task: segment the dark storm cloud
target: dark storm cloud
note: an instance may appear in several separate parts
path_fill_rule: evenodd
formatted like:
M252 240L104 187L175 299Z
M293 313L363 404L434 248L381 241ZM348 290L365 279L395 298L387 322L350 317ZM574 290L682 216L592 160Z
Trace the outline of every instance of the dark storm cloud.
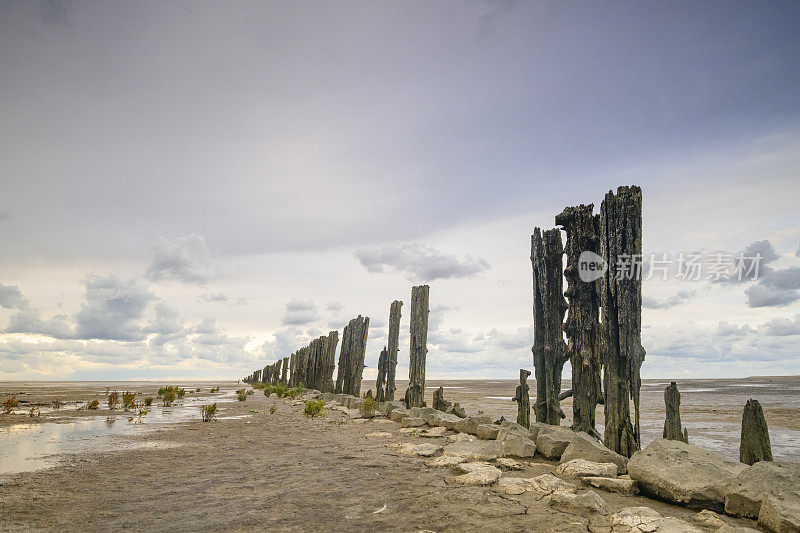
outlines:
M0 284L0 306L7 309L18 310L28 309L30 305L27 299L22 296L21 292L17 286L15 286Z
M179 237L170 241L162 236L158 237L150 252L151 260L145 275L152 281L173 280L188 284L205 284L216 276L212 265L210 253L205 241L202 237L196 234L191 234L184 237Z
M655 297L645 296L642 297L642 305L644 308L655 309L668 309L685 303L696 296L696 291L682 290L665 300L659 300Z
M285 325L304 325L315 321L319 319L318 309L312 300L304 300L294 299L285 304L285 313L282 322Z
M462 258L449 254L444 253L426 245L413 243L389 245L375 248L361 249L355 252L355 256L364 268L373 273L380 273L386 270L392 270L407 273L409 280L426 282L438 279L467 278L477 275L489 268L489 264L484 259L467 256Z

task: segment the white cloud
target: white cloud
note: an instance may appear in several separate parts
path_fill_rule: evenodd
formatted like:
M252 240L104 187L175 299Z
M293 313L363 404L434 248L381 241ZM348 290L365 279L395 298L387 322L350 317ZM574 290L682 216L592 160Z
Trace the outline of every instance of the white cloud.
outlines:
M210 253L204 238L196 234L190 234L183 237L178 237L172 240L168 240L163 236L159 236L150 251L150 263L145 273L149 280L156 281L174 280L187 284L204 284L215 278L217 274L213 266Z
M356 251L355 255L362 266L372 273L381 273L388 269L406 273L409 280L427 282L439 279L471 278L490 268L488 262L483 259L467 256L460 258L455 255L444 253L432 247L417 243L388 245L375 248L364 248Z
M312 300L306 300L294 299L285 304L285 313L282 322L285 325L304 325L315 321L319 319L318 309Z

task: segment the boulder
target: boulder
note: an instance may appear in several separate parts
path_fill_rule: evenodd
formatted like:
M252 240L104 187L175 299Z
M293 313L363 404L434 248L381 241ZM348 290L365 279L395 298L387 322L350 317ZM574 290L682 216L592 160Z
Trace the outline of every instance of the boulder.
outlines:
M514 435L526 438L530 438L530 431L518 424L510 422L504 422L500 427L497 435L495 440L502 441L510 435Z
M696 514L693 518L694 521L699 524L714 529L718 529L726 525L726 522L715 512L708 510L702 510Z
M472 462L463 462L456 465L455 468L459 473L468 473L485 468L494 467L491 463L480 461L476 461Z
M491 424L478 424L475 434L478 438L488 440L492 440L496 439L500 429L499 425Z
M608 492L630 495L634 495L638 494L638 488L635 481L630 479L611 477L582 477L583 484L584 483Z
M496 441L472 440L452 443L444 447L443 455L447 455L464 457L466 461L487 461L495 459L501 454L501 443Z
M461 464L456 468L460 468L468 473L454 477L456 483L464 485L489 485L497 481L501 476L501 470L487 463L468 463ZM465 468L466 465L472 465L474 468Z
M550 431L544 432L540 430L537 437L536 442L537 449L542 456L549 459L556 460L560 459L565 450L572 441L575 434L570 430L562 428L560 431Z
M557 474L569 477L615 477L617 473L617 465L610 463L597 463L581 459L573 459L573 460L560 464L556 471Z
M436 426L438 427L433 427L423 431L420 434L421 437L430 438L440 438L446 436L447 428Z
M409 416L402 419L400 423L401 423L401 427L420 427L426 424L425 419L416 417Z
M431 407L412 407L410 410L410 415L413 417L419 417L423 419L429 415L438 412Z
M426 464L431 467L451 467L457 465L466 461L465 457L459 456L453 456L443 455L438 457Z
M513 470L521 470L525 467L522 463L511 458L499 457L495 461L502 469Z
M617 475L627 473L627 458L607 448L597 440L585 432L574 433L572 440L566 448L561 456L561 461L566 462L575 459L584 459L598 463L614 463L617 467Z
M454 429L459 432L475 435L477 434L477 429L480 424L492 424L491 418L485 415L477 415L461 419L455 424Z
M664 517L656 511L648 507L631 507L625 508L614 514L610 518L609 524L613 532L626 532L637 533L641 532L676 533L700 533L700 530L681 520L673 517Z
M782 498L771 495L764 498L760 510L758 518L758 524L776 533L795 533L800 532L800 500L796 498Z
M399 445L399 453L403 455L416 455L424 457L432 457L442 451L442 447L431 443L414 444L408 443L403 443Z
M450 429L454 429L456 425L462 420L455 415L437 411L425 416L426 423L432 427L441 426Z
M631 478L636 481L642 493L667 501L697 508L705 508L717 511L723 511L725 493L732 481L747 466L728 459L719 454L679 441L658 439L644 449L635 453L628 462L628 471Z
M457 434L447 436L448 442L467 442L476 440L476 437L465 433L455 433Z
M506 477L502 478L497 482L496 489L507 494L515 494L530 493L536 499L541 499L552 495L557 492L576 493L576 486L567 482L551 474L544 474L533 478Z
M763 500L766 496L774 496L780 499L790 499L800 502L800 464L794 463L779 463L768 461L762 461L747 467L735 478L725 495L725 514L739 517L758 518Z
M389 413L390 420L397 422L402 422L403 419L410 416L410 414L408 410L404 408L396 408Z
M537 447L535 442L527 437L516 435L508 435L501 443L501 455L519 458L530 458L534 457Z
M583 494L575 494L564 492L557 492L553 493L549 501L549 505L561 511L582 516L593 513L604 515L608 515L610 511L604 500L593 491L589 491Z

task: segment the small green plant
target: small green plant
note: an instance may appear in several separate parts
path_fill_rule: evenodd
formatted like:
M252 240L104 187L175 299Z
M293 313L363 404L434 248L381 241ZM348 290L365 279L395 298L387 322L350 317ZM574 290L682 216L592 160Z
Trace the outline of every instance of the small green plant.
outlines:
M91 410L95 410L99 409L99 401L97 400L93 400L87 404L87 409Z
M114 409L119 406L120 402L120 397L118 391L114 391L109 393L107 401L109 409L113 410Z
M175 387L175 391L178 399L180 399L184 397L186 393L186 390L183 388Z
M134 402L133 407L134 412L139 416L147 415L148 411L144 402Z
M269 410L270 414L274 414L277 410L277 403L275 400Z
M217 405L215 402L214 404L201 406L202 421L207 422L212 421L216 416L217 409Z
M136 392L131 392L125 391L122 395L122 405L125 410L131 410L134 408Z
M40 416L40 411L38 407L36 407L32 406L29 411L29 417L33 418L35 416Z
M254 390L252 389L250 389L246 391L247 396L248 395L250 395L254 394Z
M201 392L201 388L197 388L196 387L195 392Z
M211 393L218 393L220 391L220 387L219 386L215 388L213 386L210 390Z
M370 418L374 416L377 405L375 400L370 393L364 400L364 404L361 406L361 411L362 415L366 418Z
M322 409L324 405L324 401L320 399L321 400L310 400L306 401L304 411L304 416L309 417L316 417L322 413Z
M16 396L11 396L4 401L3 406L3 410L5 414L11 414L13 409L19 406L19 400L16 399Z
M170 389L165 391L161 397L162 399L162 404L167 407L171 406L175 400L177 395L176 391L174 389Z
M242 402L246 400L247 399L247 395L245 390L244 389L240 389L236 391L236 393L238 401Z
M151 406L154 400L152 397L146 397L144 401L145 406L149 407L150 406Z
M298 396L302 396L305 392L305 390L302 385L303 384L301 384L289 389L288 389L285 396L289 397L290 398L294 398Z

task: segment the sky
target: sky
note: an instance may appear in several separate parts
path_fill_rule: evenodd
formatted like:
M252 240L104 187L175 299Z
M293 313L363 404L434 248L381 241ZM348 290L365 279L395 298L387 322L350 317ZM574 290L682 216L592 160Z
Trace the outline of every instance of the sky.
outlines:
M0 5L0 380L222 379L243 377L361 315L371 317L364 378L373 378L380 349L386 344L389 306L395 298L404 301L398 375L407 375L410 287L430 284L427 378L515 378L522 367L532 368L532 294L530 236L534 227L549 229L565 206L600 203L607 191L635 183L643 190L643 250L647 268L666 253L673 270L643 281L643 377L688 379L800 373L800 2L532 2L467 0L460 2L100 2L10 1ZM701 255L707 270L713 255L761 254L759 275L740 281L707 275L685 280L673 269L681 253Z

